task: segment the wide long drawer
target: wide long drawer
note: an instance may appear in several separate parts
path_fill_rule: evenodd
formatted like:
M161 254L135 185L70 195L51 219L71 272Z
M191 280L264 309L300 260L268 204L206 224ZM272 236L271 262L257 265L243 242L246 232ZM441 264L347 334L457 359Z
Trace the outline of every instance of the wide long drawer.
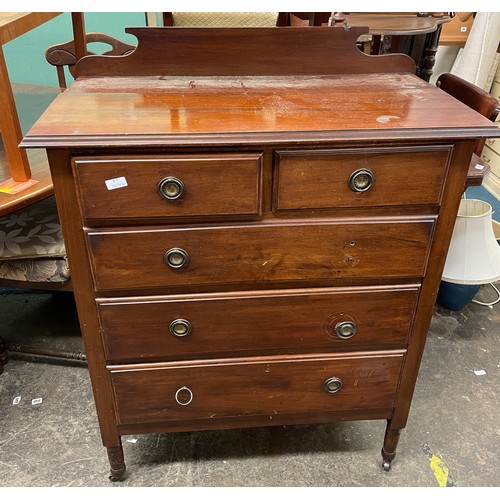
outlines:
M242 216L253 218L261 213L261 172L262 162L260 153L226 154L183 155L128 157L89 157L75 158L73 162L84 220L101 219L109 220L130 219L189 218L199 216Z
M277 357L261 358L257 361L251 361L247 358L211 362L140 365L129 365L110 368L119 424L143 423L259 415L277 415L281 414L364 409L389 408L393 406L404 350L376 354L356 355Z
M450 146L436 146L438 147L340 150L292 151L277 151L277 164L274 183L274 210L314 209L360 207L424 205L440 203L451 150Z
M250 353L313 352L338 349L366 348L405 347L416 304L419 287L375 287L360 289L334 289L244 293L200 294L189 296L110 299L97 300L107 360L111 362L126 361L185 359L215 355L245 356Z
M340 222L334 221L311 223L301 221L294 223L178 228L123 230L90 230L86 233L96 289L105 290L184 285L275 282L333 280L340 278L423 277L434 224L434 218L413 220L383 220Z

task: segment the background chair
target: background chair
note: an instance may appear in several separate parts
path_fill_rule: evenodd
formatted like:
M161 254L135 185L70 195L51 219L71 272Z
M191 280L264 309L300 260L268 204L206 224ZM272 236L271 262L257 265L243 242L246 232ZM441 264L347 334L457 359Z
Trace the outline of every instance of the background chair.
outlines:
M66 42L49 47L46 51L45 56L48 63L56 67L60 89L67 89L65 73L65 67L73 77L74 67L77 61L75 41L71 40ZM128 54L134 50L136 46L128 44L109 35L102 33L86 33L86 43L103 43L112 48L102 53L102 55L115 55L120 56ZM94 53L87 50L87 55L94 55Z
M479 113L494 122L500 111L499 101L492 95L475 85L458 76L448 73L444 73L438 77L436 84L440 89L451 95ZM476 154L480 154L485 140L478 142L474 151Z
M263 27L284 26L288 26L288 13L272 12L163 12L163 22L164 26L203 27Z
M490 284L498 292L492 282L497 280L500 272L500 264L498 260L500 253L494 237L491 215L491 206L480 200L462 200L448 255L438 296L438 303L444 307L453 310L459 310L472 300L482 284ZM492 121L495 121L500 111L500 103L496 98L479 87L453 74L446 73L439 76L436 83L439 88ZM474 176L476 164L483 165L479 178L481 182L489 167L480 157L485 140L480 140L476 142L469 169L469 174L466 187L479 184L480 182L471 182ZM473 301L482 305L494 305L498 300L489 304Z
M475 85L457 76L450 73L444 73L438 77L436 84L439 88L487 118L494 122L500 112L500 105L498 100L492 95ZM466 187L481 184L482 180L489 171L489 166L480 157L485 141L484 139L477 141L475 146L469 169L469 173ZM482 171L475 168L478 164L483 166Z

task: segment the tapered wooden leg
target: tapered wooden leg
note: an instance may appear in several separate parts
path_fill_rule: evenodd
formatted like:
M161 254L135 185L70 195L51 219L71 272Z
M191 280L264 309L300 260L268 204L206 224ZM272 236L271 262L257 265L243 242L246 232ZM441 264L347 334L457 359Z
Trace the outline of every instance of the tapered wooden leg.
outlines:
M110 465L110 474L109 479L112 481L118 481L124 479L124 477L126 470L122 445L120 444L119 446L111 447L107 447L108 457Z
M395 429L391 428L391 422L392 421L388 420L384 441L383 447L381 452L383 460L383 468L385 471L389 471L391 467L392 462L395 457L401 430L400 428Z

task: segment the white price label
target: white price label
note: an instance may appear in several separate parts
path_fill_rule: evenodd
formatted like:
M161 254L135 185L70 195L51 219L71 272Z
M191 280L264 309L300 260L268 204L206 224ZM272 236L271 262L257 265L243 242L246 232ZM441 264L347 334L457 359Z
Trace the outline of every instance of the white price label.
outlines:
M119 178L110 179L106 180L105 183L108 190L112 190L121 188L129 186L128 185L125 177L117 177Z

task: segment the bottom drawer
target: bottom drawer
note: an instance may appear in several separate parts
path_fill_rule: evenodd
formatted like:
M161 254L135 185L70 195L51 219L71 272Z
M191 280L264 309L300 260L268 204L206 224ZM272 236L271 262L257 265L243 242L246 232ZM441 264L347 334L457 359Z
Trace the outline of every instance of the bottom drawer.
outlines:
M369 353L362 355L348 355L276 357L260 358L257 362L242 358L220 361L118 366L110 368L115 395L118 420L119 424L145 423L259 415L270 415L347 410L389 408L393 406L404 350L383 353Z

